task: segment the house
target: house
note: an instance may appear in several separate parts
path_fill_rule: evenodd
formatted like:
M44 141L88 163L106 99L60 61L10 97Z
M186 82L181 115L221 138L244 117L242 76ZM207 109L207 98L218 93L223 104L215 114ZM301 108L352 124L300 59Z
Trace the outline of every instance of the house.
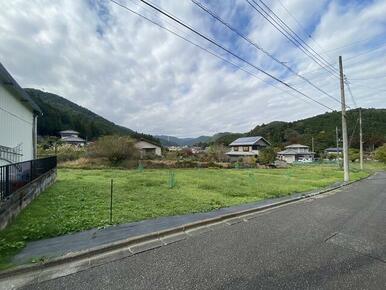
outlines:
M293 145L286 146L284 151L281 151L277 153L278 159L284 161L288 163L299 162L313 162L315 153L310 151L309 150L309 146L298 144L291 144Z
M141 139L135 143L135 147L139 150L141 159L142 158L147 157L162 156L162 152L161 148L162 147L157 144L144 139Z
M174 152L180 151L183 149L179 146L170 146L166 148L169 150L167 151Z
M24 161L31 160L36 158L37 128L37 118L41 114L41 110L31 98L18 84L0 62L0 166L2 165Z
M246 157L257 157L259 154L260 150L261 150L269 146L270 146L270 144L267 140L260 136L255 136L251 137L244 137L236 139L236 140L229 144L229 147L232 147L230 151L225 154L229 157L230 157L231 161L236 161L241 158Z
M79 134L79 132L72 130L65 130L59 132L60 136L61 136L60 141L64 143L70 144L72 145L83 146L86 144L86 140L83 139L78 136Z

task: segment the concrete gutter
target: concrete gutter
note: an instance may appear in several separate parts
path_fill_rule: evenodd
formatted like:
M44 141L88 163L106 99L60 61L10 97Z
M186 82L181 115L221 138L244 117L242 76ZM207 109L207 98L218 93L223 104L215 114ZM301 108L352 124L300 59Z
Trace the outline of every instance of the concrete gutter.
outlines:
M101 255L103 260L106 260L106 255L116 252L120 250L131 251L125 256L128 256L174 242L172 238L181 235L191 235L190 232L199 231L201 227L203 231L207 228L220 223L228 222L228 225L233 224L238 217L241 222L243 217L269 209L274 208L301 200L309 198L325 193L339 189L343 187L368 178L373 175L370 175L364 178L346 183L341 184L298 196L290 196L286 199L275 202L236 212L225 214L212 218L205 219L198 221L147 234L137 236L96 247L91 248L83 251L75 252L40 263L23 265L7 270L0 272L0 284L7 279L14 279L18 276L27 275L31 277L38 274L41 275L41 272L50 268L71 263L76 263L87 260L86 269L96 265L91 265L90 260L95 256ZM138 251L137 246L146 245ZM184 237L174 239L176 241L184 239ZM170 242L164 242L169 239ZM153 246L149 246L152 242ZM65 272L62 276L66 275ZM160 243L155 243L157 241Z

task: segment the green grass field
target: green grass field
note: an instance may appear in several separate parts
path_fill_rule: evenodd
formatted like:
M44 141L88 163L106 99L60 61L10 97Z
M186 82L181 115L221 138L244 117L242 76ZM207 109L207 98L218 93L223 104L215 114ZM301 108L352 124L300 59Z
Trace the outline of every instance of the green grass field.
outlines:
M315 166L296 166L286 169L182 169L174 170L176 182L175 187L169 188L169 170L129 170L107 169L101 170L59 169L56 183L37 198L4 230L0 232L0 267L4 269L9 262L9 257L24 247L25 243L29 241L56 236L101 226L109 225L110 187L110 180L114 179L113 212L113 224L124 223L158 217L208 211L218 208L301 192L317 189L342 180L343 172L334 165L319 165ZM362 172L354 169L351 176L353 180L367 176L370 171Z

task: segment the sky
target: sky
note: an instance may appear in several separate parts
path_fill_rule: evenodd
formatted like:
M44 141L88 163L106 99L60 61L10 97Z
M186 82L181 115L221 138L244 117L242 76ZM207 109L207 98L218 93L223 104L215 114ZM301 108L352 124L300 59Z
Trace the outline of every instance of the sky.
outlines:
M189 40L189 42L108 0L13 0L0 0L0 60L22 87L31 87L60 95L118 124L140 132L156 135L162 134L183 137L191 137L222 132L247 132L259 124L275 121L293 121L334 110L340 110L340 92L337 74L339 54L343 57L344 72L348 80L354 100L346 88L346 98L349 108L361 107L386 108L386 1L322 0L315 1L305 0L254 0L263 7L263 3L303 40L309 52L316 51L324 60L314 60L280 33L245 0L196 0L249 40L245 40L189 0L151 0L151 2L233 53L232 55L162 15L138 0L115 0L119 3ZM255 68L261 69L316 101L311 100L261 72ZM261 47L269 56L255 47ZM235 54L249 63L243 62Z

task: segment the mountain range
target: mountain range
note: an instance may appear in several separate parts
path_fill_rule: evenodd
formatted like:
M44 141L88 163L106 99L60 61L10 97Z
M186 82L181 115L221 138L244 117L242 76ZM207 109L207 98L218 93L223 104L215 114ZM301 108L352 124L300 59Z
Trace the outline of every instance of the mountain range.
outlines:
M202 143L212 143L224 136L227 136L234 133L227 132L223 132L221 133L217 133L212 136L202 136L190 138L182 138L166 135L155 135L156 138L158 138L163 146L191 146Z

